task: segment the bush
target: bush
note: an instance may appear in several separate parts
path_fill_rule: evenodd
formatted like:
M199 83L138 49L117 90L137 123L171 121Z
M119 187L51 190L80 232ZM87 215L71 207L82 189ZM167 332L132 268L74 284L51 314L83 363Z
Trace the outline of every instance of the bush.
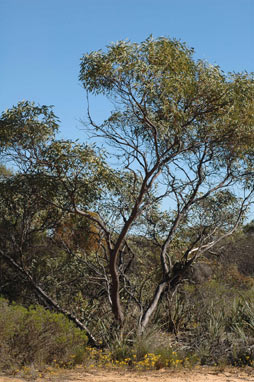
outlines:
M183 348L200 359L201 364L216 365L220 364L245 365L254 366L254 313L253 290L238 290L228 286L217 280L212 280L196 287L189 286L185 287L181 302L182 306L181 314L183 318L183 324L178 328L177 337L179 341L179 346Z
M39 366L47 364L57 364L65 366L77 363L82 360L82 355L85 351L85 346L87 342L87 338L86 334L72 324L64 315L51 312L40 306L27 308L14 304L10 305L6 300L0 298L0 336L1 340L0 347L0 369L7 369L31 364Z

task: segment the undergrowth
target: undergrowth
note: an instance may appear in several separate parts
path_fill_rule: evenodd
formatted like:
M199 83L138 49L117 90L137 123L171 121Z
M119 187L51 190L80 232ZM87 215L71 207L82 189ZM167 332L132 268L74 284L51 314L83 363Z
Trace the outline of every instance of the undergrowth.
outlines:
M145 370L167 368L192 368L198 365L223 366L230 365L238 367L250 366L254 368L254 305L251 294L245 297L234 298L229 305L229 299L222 298L222 293L216 288L216 300L210 298L208 303L207 294L202 295L200 288L197 300L199 304L190 305L195 301L193 291L187 290L185 300L190 302L181 308L181 312L186 318L177 329L177 333L170 332L158 326L152 328L144 336L131 339L123 336L121 340L115 338L110 345L102 349L96 349L87 346L87 337L85 333L78 329L62 315L51 312L40 306L27 308L14 304L9 304L5 299L0 299L0 370L19 375L37 374L44 370L52 373L59 368L72 368L78 365L88 369L99 368L124 368L136 370ZM173 319L178 323L177 310ZM209 294L213 284L210 283Z
M87 338L86 334L69 322L69 320L61 314L53 313L40 306L32 306L28 309L15 304L9 304L5 299L0 299L0 369L5 370L18 369L30 365L37 367L53 364L65 365L72 361L73 364L81 360L85 351L85 346L87 343Z

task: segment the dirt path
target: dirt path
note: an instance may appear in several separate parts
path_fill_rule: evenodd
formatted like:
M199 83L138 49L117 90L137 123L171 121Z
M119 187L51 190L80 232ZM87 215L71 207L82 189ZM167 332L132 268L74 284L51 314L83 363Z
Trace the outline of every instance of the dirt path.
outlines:
M244 371L236 369L232 369L223 371L219 371L215 369L210 369L204 368L204 369L188 371L188 370L177 372L166 370L162 370L150 372L135 372L99 370L90 371L82 370L83 369L72 371L58 371L56 375L49 374L39 378L32 379L31 377L23 378L0 376L0 382L19 382L30 381L32 380L38 382L246 382L254 382L254 371Z

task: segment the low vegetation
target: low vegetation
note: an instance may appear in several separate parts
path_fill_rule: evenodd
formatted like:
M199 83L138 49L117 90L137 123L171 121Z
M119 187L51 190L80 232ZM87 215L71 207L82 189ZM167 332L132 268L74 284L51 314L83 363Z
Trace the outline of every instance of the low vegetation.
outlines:
M4 299L0 299L0 336L1 340L0 349L0 366L1 370L13 370L22 368L24 366L29 366L33 365L39 368L54 364L66 366L70 363L74 364L81 360L86 350L87 338L86 334L69 322L69 320L61 314L53 313L40 306L32 306L27 309L22 306L14 304L10 304Z
M54 370L60 367L71 368L79 364L86 368L125 368L139 370L191 367L198 365L235 366L254 366L254 305L253 301L254 293L252 277L241 275L235 270L222 277L224 265L216 262L217 270L210 279L197 284L190 282L184 284L170 301L171 309L164 307L158 315L156 322L144 335L135 338L132 334L131 323L126 324L129 334L121 339L117 336L106 345L101 342L101 349L88 346L86 333L77 328L65 317L61 314L53 313L40 306L32 306L28 308L9 302L5 299L0 299L0 335L1 339L0 354L0 370L22 375L48 370Z

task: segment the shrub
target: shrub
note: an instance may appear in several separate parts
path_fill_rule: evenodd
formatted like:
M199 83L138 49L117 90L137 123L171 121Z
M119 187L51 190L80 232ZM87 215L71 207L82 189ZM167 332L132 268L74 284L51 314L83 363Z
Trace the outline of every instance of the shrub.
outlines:
M0 298L0 336L1 340L0 347L0 369L13 368L14 366L33 365L57 364L65 366L74 364L81 360L82 355L85 351L85 346L87 342L87 338L86 334L69 322L69 320L61 314L53 313L40 306L33 306L27 309L21 306L14 304L10 305L6 300Z

